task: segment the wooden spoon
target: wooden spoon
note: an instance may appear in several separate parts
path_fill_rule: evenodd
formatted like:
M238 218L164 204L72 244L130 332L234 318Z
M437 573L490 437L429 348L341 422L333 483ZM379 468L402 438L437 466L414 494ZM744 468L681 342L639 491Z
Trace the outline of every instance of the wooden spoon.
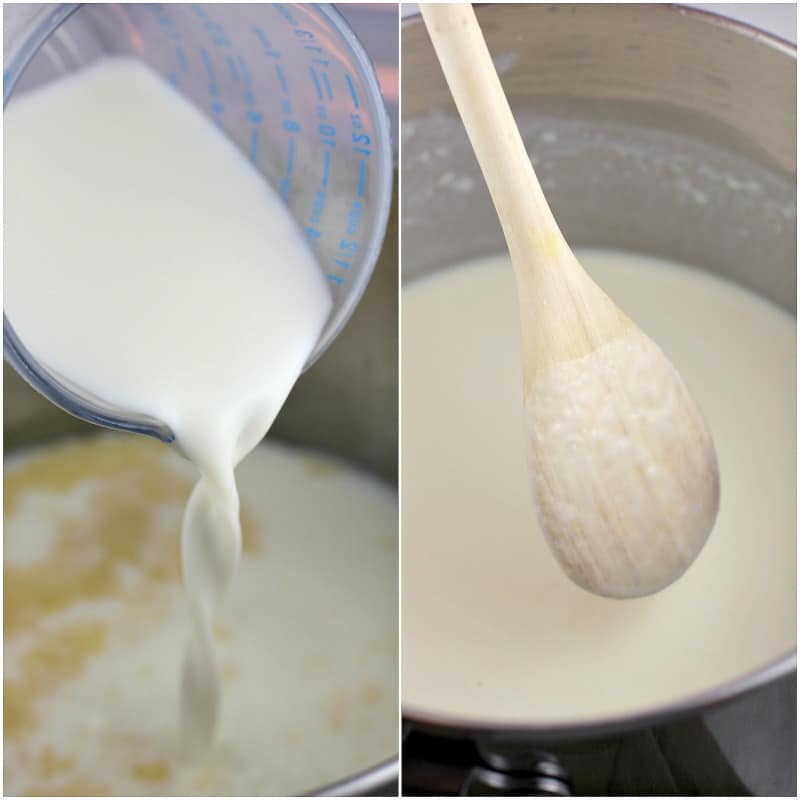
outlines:
M528 439L528 461L537 515L554 554L569 577L583 588L601 595L622 598L653 594L678 578L698 555L710 532L718 510L719 480L715 451L708 428L676 369L661 351L587 275L565 241L550 210L524 146L470 3L421 5L423 18L494 202L514 265L520 313L523 360L523 396Z

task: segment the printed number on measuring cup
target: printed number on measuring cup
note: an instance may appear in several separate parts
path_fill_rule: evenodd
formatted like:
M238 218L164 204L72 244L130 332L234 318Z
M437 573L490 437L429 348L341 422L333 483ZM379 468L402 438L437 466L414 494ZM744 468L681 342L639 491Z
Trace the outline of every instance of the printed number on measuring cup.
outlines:
M342 251L356 252L359 250L359 246L358 242L351 240L345 239L341 239L339 243L339 249Z
M370 137L366 134L360 134L353 132L352 135L352 141L353 145L370 145ZM366 147L354 146L353 148L353 152L366 156L371 155L371 150Z
M351 136L354 152L366 156L371 156L371 150L366 147L355 145L370 145L370 138L368 134L364 133L357 133L362 127L361 118L359 114L351 114L351 122L353 130Z

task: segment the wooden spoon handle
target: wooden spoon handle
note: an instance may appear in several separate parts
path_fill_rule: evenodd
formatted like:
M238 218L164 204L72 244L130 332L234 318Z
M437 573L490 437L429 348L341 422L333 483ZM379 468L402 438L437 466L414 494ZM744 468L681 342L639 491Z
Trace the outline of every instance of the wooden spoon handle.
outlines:
M501 222L515 272L520 310L525 393L540 367L586 355L606 341L617 337L628 321L606 295L591 280L578 263L560 231L545 198L519 132L473 10L470 3L419 5L441 66L475 152Z
M554 260L567 247L545 198L516 124L474 12L470 3L421 4L420 9L443 71L493 199L516 270L533 260Z

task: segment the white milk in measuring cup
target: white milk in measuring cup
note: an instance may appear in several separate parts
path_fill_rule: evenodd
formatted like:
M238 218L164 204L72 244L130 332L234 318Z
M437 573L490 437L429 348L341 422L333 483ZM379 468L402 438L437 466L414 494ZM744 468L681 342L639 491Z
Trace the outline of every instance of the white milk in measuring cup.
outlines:
M220 680L211 631L216 610L235 573L242 543L233 467L263 438L304 366L341 327L362 292L380 245L388 207L386 123L357 64L341 64L343 43L353 45L325 10L259 5L220 21L221 6L86 7L62 24L34 59L26 91L14 96L5 117L4 337L7 357L33 385L78 416L175 440L201 473L184 514L180 552L193 621L182 672L181 711L184 746L198 754L211 743L220 703ZM12 88L24 65L13 53L8 83ZM83 40L90 29L104 49L100 59ZM79 63L85 50L87 63L63 64L66 51ZM89 12L86 29L74 26ZM46 72L71 73L48 80Z
M393 162L388 122L375 73L360 44L335 10L325 5L263 4L202 5L198 4L19 5L5 10L4 104L33 89L109 56L133 58L148 66L227 136L279 194L313 250L327 281L333 304L332 312L307 362L312 363L339 333L363 293L380 250L390 208ZM7 314L4 318L4 350L6 358L37 390L71 413L98 424L144 432L170 442L173 433L163 421L147 417L139 409L114 407L105 397L90 397L82 386L73 386L40 362Z

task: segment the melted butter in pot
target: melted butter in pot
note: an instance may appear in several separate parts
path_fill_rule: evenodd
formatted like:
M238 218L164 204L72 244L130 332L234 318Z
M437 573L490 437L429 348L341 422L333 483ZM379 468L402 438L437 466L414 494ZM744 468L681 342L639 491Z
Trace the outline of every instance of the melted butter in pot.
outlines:
M166 447L140 437L103 435L10 457L4 470L4 747L6 792L12 795L283 795L301 793L367 768L397 751L397 498L394 492L336 460L271 444L258 446L236 471L241 500L242 558L237 577L211 629L224 688L217 739L201 761L186 758L177 721L178 687L174 665L180 661L191 612L181 585L179 532L183 510L194 481L193 467Z

